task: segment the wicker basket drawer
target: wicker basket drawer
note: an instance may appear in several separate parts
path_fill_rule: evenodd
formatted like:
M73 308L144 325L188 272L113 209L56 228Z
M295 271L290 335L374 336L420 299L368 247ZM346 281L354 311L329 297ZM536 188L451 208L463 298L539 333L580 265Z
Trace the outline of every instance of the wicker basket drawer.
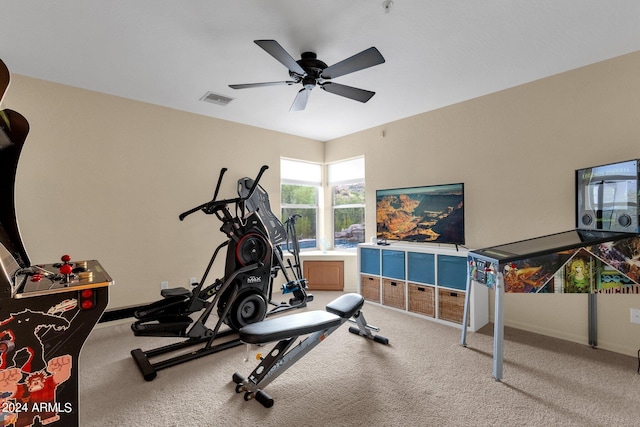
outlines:
M405 302L405 283L402 281L387 279L382 279L382 303L387 306L403 309L407 308L406 307Z
M420 314L431 317L435 317L435 291L433 287L409 283L408 286L408 310Z
M442 289L438 289L438 317L441 319L457 323L462 324L463 319L465 296L465 292Z
M380 303L380 277L375 276L361 275L361 280L360 293L366 300L378 303Z

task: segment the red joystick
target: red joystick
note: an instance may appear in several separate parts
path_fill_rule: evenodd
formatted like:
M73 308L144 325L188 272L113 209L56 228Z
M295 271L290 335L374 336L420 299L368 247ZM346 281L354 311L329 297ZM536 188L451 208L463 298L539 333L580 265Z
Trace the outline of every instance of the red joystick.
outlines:
M61 274L66 275L70 275L72 272L72 267L69 263L71 259L72 258L68 255L66 254L60 257L64 264L60 266L59 270Z

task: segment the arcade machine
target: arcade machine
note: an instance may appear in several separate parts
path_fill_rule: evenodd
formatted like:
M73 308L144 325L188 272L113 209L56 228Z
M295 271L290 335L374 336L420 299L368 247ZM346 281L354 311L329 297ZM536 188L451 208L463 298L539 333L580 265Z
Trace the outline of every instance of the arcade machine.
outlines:
M503 374L504 292L533 293L588 293L588 323L589 345L595 347L597 343L597 328L596 309L597 295L603 293L640 293L640 229L638 211L639 193L640 159L576 170L576 229L564 232L468 252L468 275L461 344L466 347L466 329L472 280L495 290L494 337L494 358L493 375L496 380L501 380Z
M14 195L15 179L19 156L29 130L29 124L23 116L11 109L0 110L0 405L0 426L78 426L78 359L83 344L108 304L108 287L113 281L97 260L74 261L67 255L62 256L61 262L50 264L31 264L20 235L15 213ZM0 59L0 101L9 83L9 71Z

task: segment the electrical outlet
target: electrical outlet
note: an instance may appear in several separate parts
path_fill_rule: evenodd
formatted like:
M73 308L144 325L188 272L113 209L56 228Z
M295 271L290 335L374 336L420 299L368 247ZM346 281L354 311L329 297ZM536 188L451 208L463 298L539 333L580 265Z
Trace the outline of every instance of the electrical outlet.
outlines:
M189 280L189 284L193 287L197 286L198 285L197 278L195 277L191 277Z
M161 290L168 289L169 285L170 284L166 281L164 281L160 283Z
M631 323L635 323L640 324L640 309L636 309L632 308L630 310L630 319Z

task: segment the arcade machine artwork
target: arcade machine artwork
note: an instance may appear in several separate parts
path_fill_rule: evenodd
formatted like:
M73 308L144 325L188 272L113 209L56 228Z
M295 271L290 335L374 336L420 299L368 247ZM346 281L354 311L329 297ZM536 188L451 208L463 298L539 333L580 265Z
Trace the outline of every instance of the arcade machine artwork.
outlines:
M29 124L23 116L13 110L5 109L0 112L0 426L78 426L78 358L83 344L108 304L108 287L113 281L97 260L73 262L68 255L62 255L60 263L31 265L20 235L15 213L15 179L19 156L29 130ZM0 102L10 80L10 75L4 63L0 59Z
M597 346L596 294L640 294L640 231L638 219L640 168L640 160L631 160L617 163L580 169L575 172L576 186L576 229L546 236L468 252L469 274L465 312L466 317L472 280L496 290L494 347L494 377L499 380L502 376L502 331L503 323L502 296L503 292L520 293L584 293L589 295L589 345ZM466 346L466 328L463 327L462 344Z

